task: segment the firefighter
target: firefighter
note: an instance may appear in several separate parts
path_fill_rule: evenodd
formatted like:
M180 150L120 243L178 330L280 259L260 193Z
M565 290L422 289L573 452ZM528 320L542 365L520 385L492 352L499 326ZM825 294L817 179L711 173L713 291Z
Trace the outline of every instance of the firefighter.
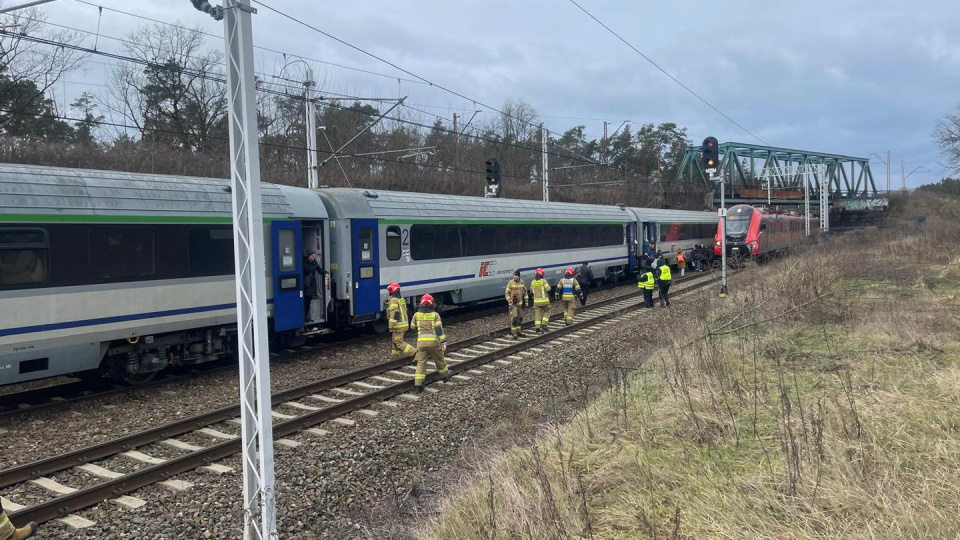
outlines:
M26 527L17 528L13 525L0 504L0 540L22 540L33 537L36 534L38 527L37 523L31 521Z
M416 353L416 349L404 341L404 336L409 327L407 306L405 300L401 297L400 286L397 282L392 282L387 287L387 291L389 295L387 302L387 308L388 328L392 335L392 342L391 359L398 359L412 356Z
M416 354L415 393L422 393L426 376L426 364L428 360L433 361L442 380L444 383L450 377L449 368L444 359L444 354L446 350L446 336L443 330L440 315L434 311L436 305L433 298L430 294L426 294L421 297L419 311L413 315L412 326L418 333Z
M669 295L669 289L672 278L670 265L665 260L656 268L657 281L660 293L660 303L661 307L670 306Z
M646 308L653 308L654 306L653 294L655 286L655 278L652 271L648 271L640 275L638 285L642 292L644 300L644 304Z
M556 295L562 300L564 307L564 318L567 325L573 322L577 298L582 297L582 292L579 283L574 277L575 272L573 268L567 268L565 272L565 277L560 279L556 286Z
M542 268L535 269L535 279L531 282L530 287L533 297L535 332L540 333L544 331L549 322L551 314L550 297L551 287L546 279L544 279L544 272Z
M523 313L522 308L527 308L527 289L521 277L520 271L516 270L513 275L513 279L507 283L505 291L505 298L509 307L509 314L511 318L511 334L515 340L521 337L526 337L522 332L522 317Z

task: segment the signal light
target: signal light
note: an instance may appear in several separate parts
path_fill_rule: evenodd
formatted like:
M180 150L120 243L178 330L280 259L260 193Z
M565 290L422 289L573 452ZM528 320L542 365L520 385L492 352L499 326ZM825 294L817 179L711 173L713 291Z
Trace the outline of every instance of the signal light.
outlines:
M719 145L717 139L711 136L704 139L704 140L701 146L702 162L703 167L705 170L716 169L719 163Z
M486 169L486 180L487 184L484 192L484 196L494 198L502 196L501 184L502 178L500 165L495 158L491 158L485 161Z

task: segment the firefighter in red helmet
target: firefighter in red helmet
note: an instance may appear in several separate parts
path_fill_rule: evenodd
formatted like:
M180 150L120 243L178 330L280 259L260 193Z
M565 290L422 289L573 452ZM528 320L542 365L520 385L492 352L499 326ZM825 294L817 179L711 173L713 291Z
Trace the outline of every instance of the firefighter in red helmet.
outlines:
M564 318L567 325L573 322L577 299L583 295L578 281L574 278L575 272L573 268L567 268L565 272L565 276L559 280L556 286L556 293L563 303L564 309Z
M530 285L531 293L533 297L535 332L539 333L545 331L544 328L548 325L551 314L550 297L551 287L546 279L544 279L544 272L542 268L535 269L535 278Z
M513 277L508 283L505 290L505 298L508 303L509 313L511 320L511 333L514 339L525 336L522 333L522 317L523 313L522 308L527 308L527 289L521 277L520 270L515 270Z
M415 348L405 342L404 336L409 327L408 310L405 300L401 294L399 283L393 282L387 286L388 297L387 302L387 310L388 328L392 335L392 347L390 355L391 359L395 359L413 356L417 352Z
M411 326L418 332L416 356L415 393L422 393L426 376L426 362L429 360L434 362L438 373L444 382L450 377L449 368L444 360L444 354L446 350L446 336L443 330L440 316L435 310L435 303L433 297L429 294L424 294L420 300L420 309L414 315Z

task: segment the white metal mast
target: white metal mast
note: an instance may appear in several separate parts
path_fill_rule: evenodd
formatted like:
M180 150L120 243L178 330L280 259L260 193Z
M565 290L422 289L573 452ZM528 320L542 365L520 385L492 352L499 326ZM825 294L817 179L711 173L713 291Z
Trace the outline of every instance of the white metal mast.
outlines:
M307 64L307 80L305 83L305 103L306 115L307 147L308 187L311 189L319 189L318 172L317 136L316 115L316 107L314 89L315 82L313 78L313 72L311 67Z
M549 176L548 153L548 132L543 123L540 124L541 131L542 153L542 191L543 201L549 201Z
M240 384L244 519L244 537L248 540L278 539L276 524L274 461L267 324L265 260L261 200L256 98L251 15L255 12L248 0L225 0L223 7L214 8L206 0L191 0L196 8L224 21L229 115L232 201L234 229Z

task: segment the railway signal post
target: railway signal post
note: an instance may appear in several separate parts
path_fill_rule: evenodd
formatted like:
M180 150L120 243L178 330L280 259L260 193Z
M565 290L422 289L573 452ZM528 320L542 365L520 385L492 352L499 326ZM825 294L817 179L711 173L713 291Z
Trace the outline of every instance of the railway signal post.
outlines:
M717 139L711 136L704 139L701 148L701 154L702 164L711 181L720 183L721 204L719 211L721 219L721 289L718 297L725 298L728 292L727 285L726 238L727 228L727 214L725 204L725 184L723 175L715 175L719 166L719 147Z
M195 8L224 21L230 133L231 183L235 251L241 414L241 436L243 471L244 539L263 540L278 538L276 523L273 434L267 324L266 287L257 123L257 109L254 70L251 15L255 12L248 0L225 0L224 5L215 7L205 0L190 0Z

